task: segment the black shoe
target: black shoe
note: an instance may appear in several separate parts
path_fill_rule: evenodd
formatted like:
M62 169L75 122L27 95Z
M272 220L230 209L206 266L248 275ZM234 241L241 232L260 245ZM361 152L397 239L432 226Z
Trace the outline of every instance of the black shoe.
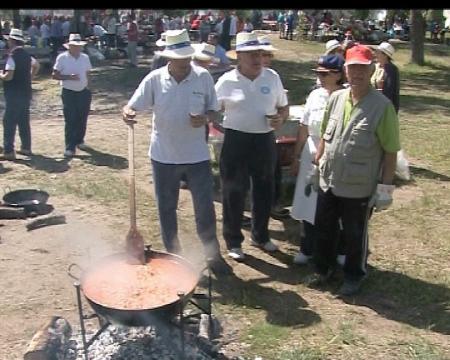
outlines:
M330 270L325 274L323 274L315 273L308 276L303 281L306 286L312 288L320 287L325 285L331 281L334 275L335 271L334 270Z
M233 271L232 267L224 260L222 256L218 256L213 259L209 260L208 264L211 270L216 276L221 275L230 275L234 272Z
M343 284L338 291L338 296L350 296L354 295L359 292L362 282L362 280L344 280Z

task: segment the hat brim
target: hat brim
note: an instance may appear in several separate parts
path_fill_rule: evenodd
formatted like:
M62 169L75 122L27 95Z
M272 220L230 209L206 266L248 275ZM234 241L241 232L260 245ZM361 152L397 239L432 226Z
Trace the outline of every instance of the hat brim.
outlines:
M159 39L155 42L156 46L161 47L162 47L166 46L166 42L163 40Z
M241 48L238 50L235 51L237 52L246 52L253 51L264 50L262 45L256 45L252 46L248 46Z
M84 46L88 43L84 41L79 41L81 42L69 42L62 45L67 49L69 49L69 45L80 46Z
M346 61L344 65L346 65L344 66L358 64L361 65L368 65L372 64L372 61L370 60L356 60L356 59L354 60Z
M180 59L191 58L194 54L195 53L195 49L190 45L189 46L178 49L172 50L168 50L167 48L160 52L160 56L173 59Z
M261 45L260 48L261 50L266 51L272 52L274 51L278 51L278 48L276 48L271 45Z
M25 41L23 37L17 37L13 35L3 35L3 36L6 40L11 39L24 42Z
M340 47L342 46L339 44L337 44L335 45L329 49L325 51L325 55L329 55L330 53L331 52L335 50Z
M341 70L337 69L331 69L320 66L314 69L312 69L312 71L317 72L341 72Z
M387 56L391 59L392 59L393 54L391 54L385 49L376 48L376 50L381 52Z

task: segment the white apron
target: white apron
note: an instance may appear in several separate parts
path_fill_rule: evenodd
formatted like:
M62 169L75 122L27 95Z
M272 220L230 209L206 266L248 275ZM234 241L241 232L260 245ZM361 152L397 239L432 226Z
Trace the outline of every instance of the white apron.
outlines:
M297 220L304 220L314 225L314 222L317 204L317 192L312 187L309 196L305 196L306 179L307 175L312 171L313 167L312 160L314 159L316 152L316 145L318 145L319 140L317 140L317 144L315 144L311 136L309 136L303 148L300 159L299 174L298 174L291 212L291 217Z

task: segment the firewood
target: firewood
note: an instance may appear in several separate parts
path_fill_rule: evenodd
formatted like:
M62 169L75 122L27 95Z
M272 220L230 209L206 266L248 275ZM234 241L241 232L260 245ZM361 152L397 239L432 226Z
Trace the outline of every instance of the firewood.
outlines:
M29 344L24 356L24 360L57 360L62 358L64 353L66 344L72 335L72 330L70 325L66 319L58 316L53 316L50 320L43 325L35 334Z
M41 217L28 223L26 226L28 231L29 231L43 227L53 225L61 224L65 224L66 223L66 219L64 215L52 215L45 217Z

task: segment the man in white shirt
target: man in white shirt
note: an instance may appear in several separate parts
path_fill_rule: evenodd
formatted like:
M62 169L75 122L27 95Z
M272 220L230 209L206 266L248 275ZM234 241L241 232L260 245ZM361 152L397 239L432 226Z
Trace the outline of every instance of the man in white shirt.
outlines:
M180 179L184 176L192 194L198 235L202 242L211 269L217 274L229 274L231 269L220 255L220 249L216 234L216 219L213 201L213 182L208 145L205 139L204 125L215 117L218 107L213 81L208 71L200 67L191 65L191 57L195 52L190 43L187 31L183 30L170 30L166 32L165 48L159 55L169 58L168 64L151 72L144 78L128 103L123 109L123 118L126 123L134 122L135 112L152 108L153 116L149 155L152 163L155 191L158 207L162 239L166 250L173 253L181 253L181 248L177 232L177 208Z
M230 257L239 261L245 258L241 245L244 239L241 229L242 220L248 181L251 180L252 226L251 232L252 244L267 251L277 251L277 247L269 238L268 225L273 197L276 148L274 130L279 128L288 117L288 100L279 76L274 70L262 67L262 47L255 32L239 32L236 37L237 68L226 73L219 78L215 86L219 103L224 113L223 125L225 133L220 160L220 170L222 182L223 202L223 235L228 247Z
M88 55L81 51L86 42L81 40L80 34L70 34L69 38L69 42L63 45L69 50L59 54L54 65L52 78L60 81L62 88L62 94L63 110L65 121L65 149L64 156L69 158L75 155L77 146L81 150L89 149L84 142L92 95L88 87L89 83L89 72L92 68Z

